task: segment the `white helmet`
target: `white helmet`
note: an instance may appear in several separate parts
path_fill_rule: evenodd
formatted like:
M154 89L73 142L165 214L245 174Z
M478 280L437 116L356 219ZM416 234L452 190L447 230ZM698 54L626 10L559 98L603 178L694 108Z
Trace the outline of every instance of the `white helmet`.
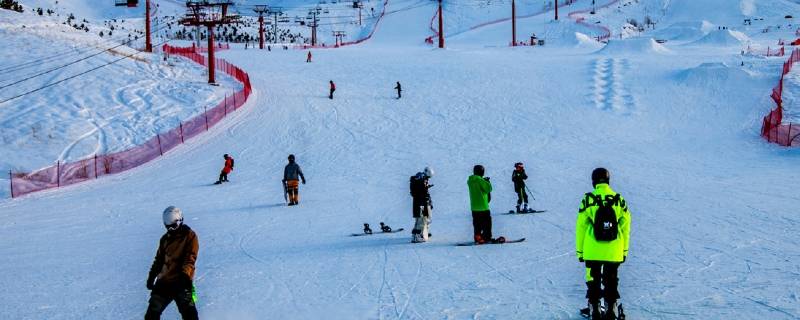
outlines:
M182 225L183 219L182 211L178 208L174 206L169 206L164 210L163 215L163 222L166 228L170 230L174 230Z
M425 167L424 171L422 172L428 177L432 177L434 173L433 169L432 169L429 167Z

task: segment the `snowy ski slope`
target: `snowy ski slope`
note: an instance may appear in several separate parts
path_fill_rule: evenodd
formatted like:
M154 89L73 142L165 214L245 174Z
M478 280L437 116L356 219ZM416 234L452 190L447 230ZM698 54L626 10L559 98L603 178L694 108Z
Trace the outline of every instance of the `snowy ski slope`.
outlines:
M541 48L507 48L490 26L456 36L447 50L432 49L424 41L436 3L419 0L420 6L385 16L372 40L360 46L314 51L314 63L305 63L305 51L274 51L270 56L234 48L219 55L249 72L255 90L249 106L207 133L142 167L92 182L0 202L0 275L0 319L137 319L143 316L149 294L144 283L158 239L163 232L160 213L169 204L180 207L201 241L196 278L200 316L205 319L579 319L578 309L585 305L584 269L574 256L574 223L581 195L591 189L589 174L597 165L611 169L613 188L625 196L633 213L630 259L620 268L620 290L628 319L795 319L800 317L800 254L797 235L799 198L793 189L800 152L766 143L759 136L761 118L772 106L769 96L784 59L738 54L742 47L694 42L722 25L739 26L743 16L761 16L783 24L784 7L796 12L800 5L787 1L734 1L741 5L714 16L690 15L682 6L704 13L721 6L721 1L641 1L651 7L668 6L656 30L628 40L614 40L605 48L587 44L582 31L562 20L557 28L570 37ZM484 164L493 183L494 234L529 239L523 243L500 246L457 247L453 244L472 239L466 180L474 164ZM434 168L432 241L413 245L407 233L349 238L364 222L412 229L408 177L427 166ZM525 162L536 208L548 213L520 216L501 215L515 204L510 175L514 162ZM285 207L280 179L287 154L295 153L309 183L301 187L301 205ZM746 34L754 44L770 44L793 36L795 27L763 33L755 26L732 29ZM225 152L237 158L230 184L213 186ZM662 29L676 36L663 45L650 40ZM626 17L612 8L597 15L623 22ZM334 100L326 99L329 79L338 84ZM403 99L394 99L394 81L403 83ZM173 305L164 313L167 320L179 317Z

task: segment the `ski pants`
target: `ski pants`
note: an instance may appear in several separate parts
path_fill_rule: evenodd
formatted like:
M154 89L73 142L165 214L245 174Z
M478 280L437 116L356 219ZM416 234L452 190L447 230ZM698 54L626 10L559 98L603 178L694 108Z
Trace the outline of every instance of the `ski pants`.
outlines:
M412 237L416 237L418 234L424 241L428 240L429 227L430 221L431 209L430 205L427 200L418 200L414 199L412 206L412 213L415 220L415 224L412 233Z
M288 198L290 203L297 204L299 203L299 180L287 180L286 182Z
M330 89L329 95L329 99L333 99L333 95L335 91L335 89Z
M586 296L590 303L598 303L602 297L607 304L617 301L620 297L618 290L618 270L620 263L614 262L586 261L586 276L587 292Z
M516 188L516 192L518 196L517 203L517 205L519 205L523 203L528 204L528 196L526 192L525 191L525 186L521 186L521 187Z
M482 239L487 240L492 239L492 220L490 211L472 211L474 235L479 235Z
M221 182L227 182L228 180L227 174L224 170L222 171L221 172L218 181Z
M160 319L162 313L170 303L174 300L178 308L179 312L184 320L198 320L198 312L192 297L192 288L175 290L152 290L147 311L144 318L146 320L156 320Z

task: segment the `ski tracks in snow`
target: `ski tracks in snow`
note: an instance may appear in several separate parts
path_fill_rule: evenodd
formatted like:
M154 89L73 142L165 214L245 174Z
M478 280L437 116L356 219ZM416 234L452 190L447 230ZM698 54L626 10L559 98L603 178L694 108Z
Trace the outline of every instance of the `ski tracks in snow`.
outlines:
M634 112L636 107L634 98L626 88L625 82L625 74L630 67L629 60L624 58L602 58L595 60L593 68L591 99L596 108L603 110L613 111L624 114L630 114Z

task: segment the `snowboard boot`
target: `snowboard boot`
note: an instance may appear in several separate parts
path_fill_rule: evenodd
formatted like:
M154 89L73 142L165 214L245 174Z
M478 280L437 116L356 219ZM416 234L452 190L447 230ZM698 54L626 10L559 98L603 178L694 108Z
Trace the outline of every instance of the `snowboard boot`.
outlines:
M608 320L614 320L621 319L620 317L621 315L624 320L624 317L620 311L618 305L616 301L612 301L608 303L607 304L605 314L605 319Z
M392 232L392 228L387 225L386 225L382 222L380 222L380 224L382 232Z
M522 212L520 208L520 205L517 205L516 208L516 213L520 213Z
M595 320L602 320L604 319L603 314L600 303L598 302L594 302L596 303L590 303L589 306L590 315L590 319Z
M364 223L364 228L363 230L365 234L371 234L373 233L368 223Z
M526 202L523 206L523 212L529 212L529 209L527 204Z
M474 236L474 240L476 244L484 244L487 242L480 236L482 235L477 234L475 235Z
M213 184L218 185L222 183L222 181L219 181L219 180Z

